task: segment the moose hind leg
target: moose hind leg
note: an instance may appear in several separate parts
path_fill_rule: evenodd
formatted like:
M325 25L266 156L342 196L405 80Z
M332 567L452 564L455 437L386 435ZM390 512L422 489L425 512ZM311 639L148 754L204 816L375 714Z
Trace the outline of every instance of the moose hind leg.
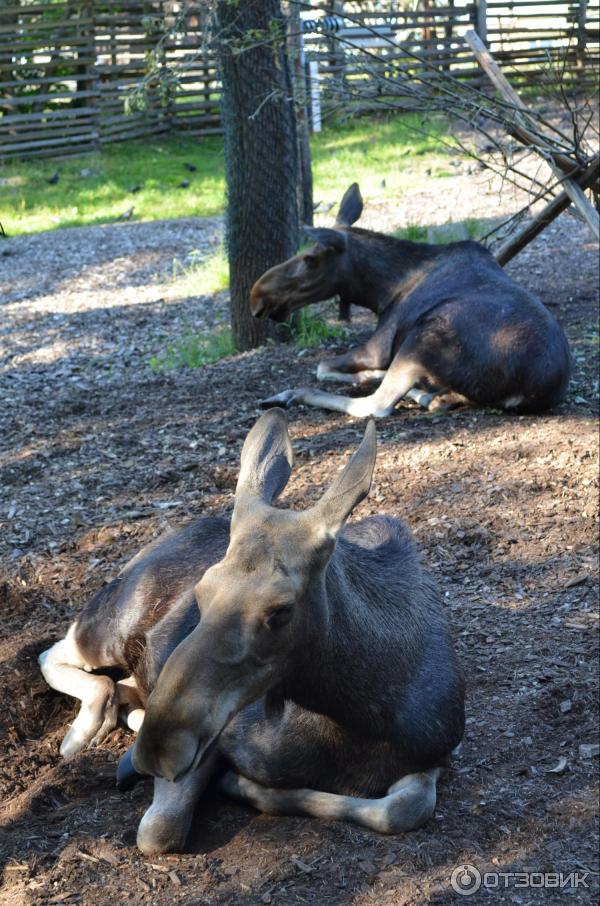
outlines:
M109 677L90 674L91 667L86 662L75 639L76 624L73 624L65 637L39 656L39 662L43 676L53 689L81 700L82 704L77 716L60 746L60 753L65 757L71 757L85 747L98 745L117 724L118 706L115 684Z
M275 789L262 786L233 772L226 773L221 780L221 788L228 795L252 805L260 811L272 814L303 815L349 821L380 833L393 834L413 830L425 823L434 813L436 802L436 785L442 769L436 768L424 772L407 775L388 789L387 796L375 799L362 798L329 793L308 789Z

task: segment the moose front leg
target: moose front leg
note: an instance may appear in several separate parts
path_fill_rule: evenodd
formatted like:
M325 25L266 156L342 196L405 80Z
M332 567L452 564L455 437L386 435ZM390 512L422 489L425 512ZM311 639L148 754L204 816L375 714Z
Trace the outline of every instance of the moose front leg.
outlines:
M317 389L301 388L286 390L260 402L263 408L278 406L288 407L296 403L342 412L355 417L384 417L390 414L399 400L404 397L426 374L420 365L409 359L397 356L385 375L379 388L373 393L365 397L351 398Z
M392 352L396 329L395 323L388 317L379 326L367 342L343 354L323 360L319 363L317 370L317 380L331 380L359 384L382 379L392 359Z
M354 373L344 372L332 370L328 370L320 363L317 370L317 379L323 381L327 381L348 384L355 386L364 386L371 383L379 383L384 377L386 373L386 369L367 369Z
M76 623L69 628L67 635L39 656L39 663L46 682L54 689L80 699L81 705L79 712L60 746L60 752L65 757L73 756L85 747L98 745L117 726L118 702L115 684L109 677L91 673L92 666L88 664L76 640Z
M250 804L264 813L279 815L306 815L322 818L348 821L383 834L392 834L410 831L423 825L434 813L436 802L436 785L441 772L441 768L434 768L423 772L407 775L388 789L387 795L377 799L362 798L317 791L313 789L281 789L265 787L233 772L227 772L220 781L221 789L229 796Z

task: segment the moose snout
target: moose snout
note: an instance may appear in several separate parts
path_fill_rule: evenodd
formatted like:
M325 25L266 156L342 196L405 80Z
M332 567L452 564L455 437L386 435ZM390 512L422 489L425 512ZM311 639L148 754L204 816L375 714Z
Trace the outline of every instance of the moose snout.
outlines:
M205 747L198 735L186 728L182 728L150 737L142 731L130 751L130 759L124 763L121 773L125 784L131 775L148 775L173 781L185 774L200 761L199 756Z
M262 291L259 282L252 287L250 298L250 307L253 317L258 318L262 318L268 316L269 306L269 302L267 294Z
M270 291L270 289L264 285L264 278L261 278L252 288L250 296L250 309L253 317L260 319L268 317L275 321L280 322L285 321L289 315L288 305L280 300L277 295Z

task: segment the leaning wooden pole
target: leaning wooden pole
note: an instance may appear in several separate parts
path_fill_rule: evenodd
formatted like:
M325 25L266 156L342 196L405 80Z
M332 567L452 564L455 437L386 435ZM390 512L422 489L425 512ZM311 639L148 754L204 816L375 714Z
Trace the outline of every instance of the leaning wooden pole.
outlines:
M539 136L533 136L526 127L515 125L509 131L524 144L534 147L545 159L555 174L563 180L564 192L581 213L597 240L600 240L600 215L586 196L577 181L570 176L564 177L565 172L570 173L577 169L577 164L566 156L555 153L552 149L541 142ZM526 114L527 108L505 77L492 55L474 31L470 29L464 38L472 50L481 67L505 100ZM568 170L564 164L568 162Z
M530 222L506 241L494 254L499 264L504 265L514 257L552 222L556 217L570 206L571 198L566 191L562 191ZM582 190L591 186L597 181L600 175L600 158L596 157L576 178L578 186Z

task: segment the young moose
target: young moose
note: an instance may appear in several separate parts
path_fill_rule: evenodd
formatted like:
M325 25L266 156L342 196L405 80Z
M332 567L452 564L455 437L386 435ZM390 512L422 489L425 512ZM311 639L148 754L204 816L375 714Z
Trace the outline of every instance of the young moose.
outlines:
M300 513L272 506L288 481L293 460L285 413L277 408L260 417L244 443L232 519L204 518L147 546L88 604L65 638L39 657L44 675L51 687L82 699L82 707L60 749L66 756L99 742L115 725L120 701L131 709L130 724L141 731L119 768L122 789L143 774L154 775L154 800L138 827L138 846L146 852L177 850L184 845L198 798L221 763L230 767L220 781L225 792L269 813L300 814L348 820L386 834L417 828L434 813L437 778L462 736L464 724L463 683L436 588L420 564L406 527L396 518L377 516L346 526L346 518L369 491L376 453L375 428L369 422L362 444L317 504ZM125 687L89 670L117 665L129 675Z
M378 316L378 326L366 344L320 363L316 377L360 385L381 380L380 386L370 396L351 398L311 388L288 389L263 401L263 406L303 403L358 416L387 416L401 398L407 397L430 409L446 409L456 404L468 403L526 412L541 410L554 406L564 397L570 376L570 356L564 332L541 302L512 280L483 246L471 241L438 246L404 241L352 226L362 213L363 204L357 183L345 192L334 229L306 228L316 245L266 272L251 289L252 315L284 321L295 310L337 295L345 306L352 304L368 308Z

